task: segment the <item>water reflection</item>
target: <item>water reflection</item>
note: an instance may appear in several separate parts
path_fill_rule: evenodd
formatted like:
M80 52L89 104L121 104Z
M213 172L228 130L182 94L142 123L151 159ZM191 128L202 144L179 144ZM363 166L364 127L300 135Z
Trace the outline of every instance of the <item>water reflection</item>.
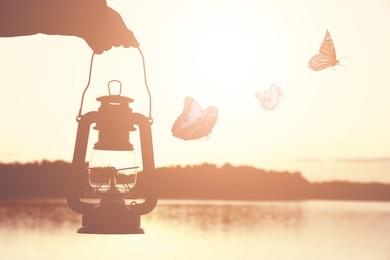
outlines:
M48 230L59 229L65 226L72 226L80 223L80 217L72 212L66 205L65 200L57 199L59 200L39 199L25 199L21 200L6 200L0 201L0 230L3 229L8 228L12 230L23 229L27 231L30 230Z
M0 204L0 239L2 259L68 259L72 258L97 259L117 258L148 259L281 259L333 259L337 260L352 259L367 259L386 260L390 259L390 203L364 202L306 201L278 202L216 201L160 201L156 209L149 214L142 217L142 226L146 231L146 235L81 235L75 233L81 222L81 216L71 211L63 200L2 200Z
M188 226L205 231L215 229L227 232L231 232L239 230L253 229L270 228L274 225L283 226L287 228L299 228L301 222L304 216L302 213L301 204L292 202L288 203L268 202L234 202L214 201L210 202L194 201L190 202L174 201L160 205L156 211L159 211L153 217L172 225L181 225L184 223Z

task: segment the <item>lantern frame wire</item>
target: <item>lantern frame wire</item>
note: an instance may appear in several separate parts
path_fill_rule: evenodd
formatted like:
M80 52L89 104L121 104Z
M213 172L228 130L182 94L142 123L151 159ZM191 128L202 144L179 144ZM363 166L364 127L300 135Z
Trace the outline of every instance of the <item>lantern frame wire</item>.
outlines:
M146 62L144 56L144 55L140 47L137 47L138 52L139 51L142 61L143 68L144 82L146 90L148 95L149 103L149 119L152 123L153 122L152 113L152 98L149 86L147 80L146 66ZM78 116L77 114L76 120L79 121L81 117L84 100L85 95L88 88L89 88L92 76L93 63L94 59L95 53L92 53L91 59L90 62L90 66L87 84L82 94L80 106ZM116 80L111 80L110 82L114 81L118 81ZM109 93L111 94L110 91L109 89ZM121 82L120 85L121 87Z

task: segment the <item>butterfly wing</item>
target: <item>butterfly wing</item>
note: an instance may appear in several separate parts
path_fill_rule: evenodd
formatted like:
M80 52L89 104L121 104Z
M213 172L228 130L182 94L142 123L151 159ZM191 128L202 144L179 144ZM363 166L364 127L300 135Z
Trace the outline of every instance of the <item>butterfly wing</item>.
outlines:
M336 60L336 53L335 49L334 44L330 35L329 31L327 30L322 44L321 45L319 52L321 54L325 56L329 57L330 60Z
M176 120L172 128L172 134L176 137L185 140L193 140L208 136L216 123L218 116L218 110L214 107L207 107L205 111L203 111L199 103L190 97L186 97L185 101L185 105L182 113Z
M309 63L309 67L315 71L319 71L327 68L333 65L332 64L332 63L328 56L326 56L322 54L317 54L310 59Z
M199 103L192 98L190 97L186 97L185 100L184 108L182 112L175 121L171 130L174 136L179 137L181 132L182 131L192 123L196 121L203 113L203 111Z
M269 91L261 91L256 93L255 96L260 102L262 109L267 110L274 110L279 104L279 98L281 94L281 92L280 88L276 85L272 85Z
M260 102L264 102L262 101L266 100L267 96L267 91L260 91L256 93L255 96Z
M255 96L258 100L259 101L261 106L264 110L268 110L269 100L269 95L268 91L260 91L255 94Z
M320 47L319 54L314 55L310 60L309 63L309 67L314 70L318 71L331 67L335 66L339 64L339 62L336 58L336 53L334 45L332 39L328 30L327 30L323 41Z
M279 100L281 96L282 93L280 87L276 85L272 85L270 89L270 100L273 108L275 108L279 106Z
M179 138L183 139L184 140L194 140L209 136L217 121L218 117L218 112L217 108L213 106L208 106L204 112L197 120L181 131Z

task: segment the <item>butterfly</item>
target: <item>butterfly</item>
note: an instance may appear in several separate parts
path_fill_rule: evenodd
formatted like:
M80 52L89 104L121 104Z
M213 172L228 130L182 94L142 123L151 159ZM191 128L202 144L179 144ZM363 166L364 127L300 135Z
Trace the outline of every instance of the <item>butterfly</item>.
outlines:
M275 84L270 87L269 91L261 91L256 93L255 96L261 103L261 107L265 110L273 110L277 107L279 106L279 100L282 94L281 89Z
M171 131L172 131L173 136L185 140L194 140L206 137L210 134L216 123L218 118L218 112L217 108L213 106L208 106L204 111L201 106L197 101L190 97L186 97L183 112L178 117L174 123Z
M309 63L309 67L315 71L319 71L325 69L329 67L333 67L337 65L340 65L338 60L336 58L336 53L334 45L332 39L328 30L327 30L323 41L319 51L319 54L314 55L310 60Z

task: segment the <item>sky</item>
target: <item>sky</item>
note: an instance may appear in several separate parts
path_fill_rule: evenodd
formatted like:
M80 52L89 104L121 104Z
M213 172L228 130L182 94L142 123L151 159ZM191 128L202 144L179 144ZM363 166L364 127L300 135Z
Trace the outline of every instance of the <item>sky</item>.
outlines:
M154 0L134 1L110 0L107 4L120 13L126 24L134 33L140 43L146 61L147 79L152 96L153 136L156 167L205 163L246 165L268 170L299 172L310 181L345 180L363 182L390 182L390 116L390 79L389 72L390 50L390 0L355 1L347 0L314 1L308 0L286 1L233 0L161 1ZM0 162L4 163L49 160L72 160L77 127L76 117L79 109L82 93L87 83L92 51L81 38L66 36L40 35L0 39L0 82L1 86L0 119ZM91 83L85 97L83 112L95 111L99 105L95 98L107 94L107 84L111 79L120 80L123 85L122 93L134 99L133 110L148 115L148 98L144 83L141 57L136 49L119 47L95 56ZM172 136L172 125L183 110L186 95L195 98L203 108L214 105L219 111L218 120L208 139L185 141ZM309 68L308 63L311 57L319 52L326 30L330 32L341 65L316 72ZM278 108L270 111L263 110L254 93L267 90L274 84L280 87L282 95Z

